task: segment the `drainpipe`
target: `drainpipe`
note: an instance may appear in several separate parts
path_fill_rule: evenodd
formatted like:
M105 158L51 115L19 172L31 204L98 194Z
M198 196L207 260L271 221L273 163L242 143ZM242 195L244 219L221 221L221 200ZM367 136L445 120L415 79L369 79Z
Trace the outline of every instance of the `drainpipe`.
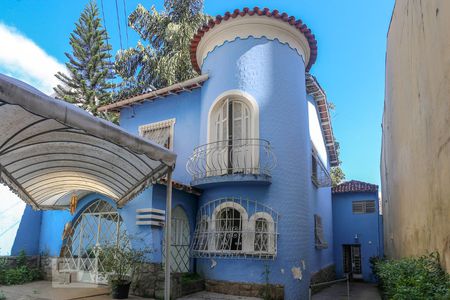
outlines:
M164 300L170 300L170 282L171 284L170 276L171 266L170 262L171 258L170 252L171 244L171 233L172 197L172 170L171 168L167 175L167 180L166 203L166 208L165 231L165 239L164 243L165 247L165 279Z

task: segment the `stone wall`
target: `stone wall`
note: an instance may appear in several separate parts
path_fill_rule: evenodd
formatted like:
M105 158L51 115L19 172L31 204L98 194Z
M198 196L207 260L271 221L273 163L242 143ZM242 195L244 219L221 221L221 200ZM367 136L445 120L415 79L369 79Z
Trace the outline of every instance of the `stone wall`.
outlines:
M161 264L150 263L142 265L134 279L131 288L131 294L143 297L149 297L159 299L164 299L164 289L165 277L164 270ZM204 279L184 281L182 273L176 273L171 275L171 298L174 299L193 293L204 290Z
M335 265L333 264L332 264L312 274L311 275L311 284L315 284L325 282L332 281L336 279ZM315 293L328 286L323 286L321 287L316 287L312 288L312 293Z
M262 284L234 282L223 281L207 280L205 282L205 288L207 291L225 294L235 295L239 296L256 297L264 297L265 294L268 294L268 299L279 300L284 299L284 288L282 285L266 284L268 285Z
M14 268L17 266L17 262L18 256L0 256L0 260L5 260L5 264L7 268ZM26 262L27 266L30 268L35 268L39 267L39 263L40 257L38 256L26 256L27 261Z

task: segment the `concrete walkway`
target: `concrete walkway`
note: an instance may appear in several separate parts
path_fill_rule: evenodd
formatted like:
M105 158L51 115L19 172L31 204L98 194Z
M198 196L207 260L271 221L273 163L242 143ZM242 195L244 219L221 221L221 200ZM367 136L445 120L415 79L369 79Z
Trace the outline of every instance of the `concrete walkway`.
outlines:
M185 296L178 299L183 300L261 300L263 299L253 297L235 296L231 295L227 295L209 292L204 292L204 291Z
M350 300L382 300L380 295L377 287L375 284L356 282L350 282ZM312 296L313 300L347 300L347 289L346 282L342 282L333 285L327 288Z
M48 281L34 281L36 282L27 283L22 285L0 286L0 291L2 291L6 297L7 300L80 300L84 299L89 300L108 300L111 298L108 286L101 286L85 284L79 284L75 283L68 285L52 285L52 282ZM262 300L258 298L237 296L226 295L208 292L200 292L179 298L185 300ZM128 299L132 300L141 299L152 300L150 299L130 295Z
M102 300L111 299L108 286L100 286L84 284L76 284L52 286L52 282L48 281L34 281L36 282L27 283L22 285L0 286L0 291L2 291L8 300L77 300L81 299L98 300ZM129 299L145 299L139 297L131 296Z

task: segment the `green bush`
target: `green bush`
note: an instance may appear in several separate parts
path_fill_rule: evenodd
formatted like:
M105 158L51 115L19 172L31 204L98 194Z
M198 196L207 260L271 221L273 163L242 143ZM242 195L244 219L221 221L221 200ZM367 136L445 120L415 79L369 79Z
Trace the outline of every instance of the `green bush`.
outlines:
M430 253L432 254L419 257L410 257L397 260L375 259L371 260L374 266L373 268L379 280L381 288L388 299L402 300L427 299L450 299L450 277L441 267L439 263L439 257L438 253Z
M27 260L25 251L21 251L16 261L16 267L12 268L8 267L6 258L0 261L0 284L7 285L22 284L36 280L41 279L41 272L36 268L31 268L27 266Z

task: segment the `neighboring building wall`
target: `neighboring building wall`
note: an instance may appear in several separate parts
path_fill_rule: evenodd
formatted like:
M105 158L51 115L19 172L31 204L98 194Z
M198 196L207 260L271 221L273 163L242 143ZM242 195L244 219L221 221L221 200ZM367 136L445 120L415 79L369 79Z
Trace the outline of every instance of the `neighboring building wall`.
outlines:
M396 258L439 251L442 265L450 271L450 185L448 181L450 174L450 133L449 129L450 93L450 1L429 0L425 1L417 1L397 0L395 6L388 35L386 63L386 89L383 122L383 140L381 169L386 255Z
M369 260L374 256L383 257L382 246L382 238L379 233L382 225L379 213L378 196L377 192L367 193L369 192L349 192L345 193L333 193L333 236L334 258L336 269L336 273L337 277L341 278L345 275L343 268L343 245L360 244L361 246L362 273L364 281L375 281ZM366 200L375 200L375 213L354 214L352 211L352 201L363 201Z
M39 242L40 232L42 213L41 211L34 211L30 205L26 205L24 212L22 216L18 230L11 251L11 256L18 255L23 249L27 255L39 255Z

